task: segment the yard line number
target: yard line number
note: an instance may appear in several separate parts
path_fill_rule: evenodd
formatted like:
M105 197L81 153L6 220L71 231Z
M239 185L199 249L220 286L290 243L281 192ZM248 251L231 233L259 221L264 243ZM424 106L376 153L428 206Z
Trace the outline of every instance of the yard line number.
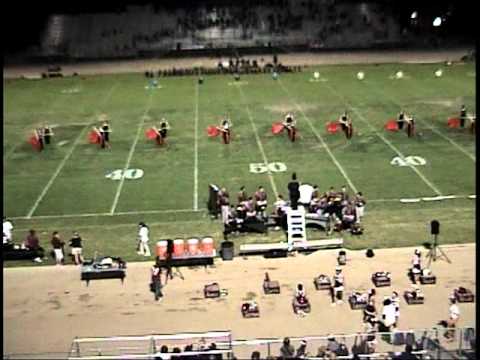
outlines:
M423 158L419 156L409 156L404 158L400 157L397 156L392 159L390 163L391 165L400 166L422 166L426 164L426 160Z
M134 180L143 177L144 173L145 172L141 169L129 169L125 170L121 169L117 169L104 176L112 180L120 180L123 178L130 180Z
M284 163L280 162L273 162L268 164L262 163L250 163L249 165L249 169L251 173L259 174L260 173L264 173L268 171L275 172L284 172L287 170L287 166Z

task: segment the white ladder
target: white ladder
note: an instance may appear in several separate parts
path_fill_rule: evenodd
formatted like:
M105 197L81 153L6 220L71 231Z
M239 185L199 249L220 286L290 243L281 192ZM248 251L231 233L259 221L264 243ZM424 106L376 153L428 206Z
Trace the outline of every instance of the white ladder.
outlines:
M295 243L307 243L306 233L305 212L304 207L300 206L295 210L291 209L291 208L287 210L287 240L289 247L290 251Z

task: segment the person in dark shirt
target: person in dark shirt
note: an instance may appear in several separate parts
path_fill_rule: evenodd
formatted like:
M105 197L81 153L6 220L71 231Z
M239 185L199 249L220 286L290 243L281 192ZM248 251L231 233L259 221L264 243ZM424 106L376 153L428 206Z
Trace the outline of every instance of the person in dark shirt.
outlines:
M109 138L109 134L111 131L109 124L107 120L105 120L101 126L99 130L100 130L101 138L101 147L103 148L107 147L110 148Z
M34 251L38 254L37 255L34 259L35 262L42 262L41 258L45 257L44 256L44 250L40 245L39 239L36 234L35 230L32 229L27 236L24 243L25 247L29 250Z
M296 173L292 173L292 180L288 183L289 199L290 197L291 207L294 210L296 210L298 206L298 201L300 197L299 187L300 185L298 181L297 182L297 177Z
M54 233L53 231L51 243L53 248L53 251L55 256L56 264L59 265L63 265L64 263L64 247L65 243L63 241L60 237L58 231L55 231Z
M51 137L54 135L52 130L50 126L46 124L45 124L43 129L43 133L44 143L47 145L51 143Z
M167 139L167 133L169 129L170 131L170 126L168 122L165 118L162 118L160 125L158 129L155 128L157 135L156 140L158 145L163 145L165 142L166 137Z
M467 117L467 111L465 105L462 105L460 113L460 125L463 129L465 125L465 121Z
M74 260L76 265L80 265L83 261L82 250L82 240L78 232L74 232L69 244L71 248L71 253L74 257Z
M402 130L404 125L405 119L405 113L402 109L398 115L397 120L398 129L401 130Z
M237 195L237 200L239 205L240 204L245 201L246 201L248 197L246 193L245 188L243 185L240 189L240 190Z

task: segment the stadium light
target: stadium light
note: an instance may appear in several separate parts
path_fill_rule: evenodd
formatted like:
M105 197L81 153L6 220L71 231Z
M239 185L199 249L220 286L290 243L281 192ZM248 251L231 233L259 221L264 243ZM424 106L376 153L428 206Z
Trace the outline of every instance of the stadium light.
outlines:
M417 11L414 11L411 15L411 19L416 19L418 15Z
M434 21L433 22L433 26L436 27L440 26L442 24L442 20L441 17L436 17Z

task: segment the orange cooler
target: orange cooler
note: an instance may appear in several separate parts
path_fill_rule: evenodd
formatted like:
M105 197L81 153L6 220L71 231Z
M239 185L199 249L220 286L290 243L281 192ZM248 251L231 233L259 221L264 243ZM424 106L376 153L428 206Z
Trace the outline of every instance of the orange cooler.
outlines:
M213 255L213 238L210 237L206 237L202 239L202 250L205 255Z
M175 239L173 242L173 255L176 256L182 256L184 253L184 240L182 239Z
M192 255L196 255L199 251L199 240L195 238L192 238L187 240L187 252Z
M165 240L160 240L162 241L158 241L156 245L156 256L159 256L160 258L164 258L166 257L167 249L168 242Z

